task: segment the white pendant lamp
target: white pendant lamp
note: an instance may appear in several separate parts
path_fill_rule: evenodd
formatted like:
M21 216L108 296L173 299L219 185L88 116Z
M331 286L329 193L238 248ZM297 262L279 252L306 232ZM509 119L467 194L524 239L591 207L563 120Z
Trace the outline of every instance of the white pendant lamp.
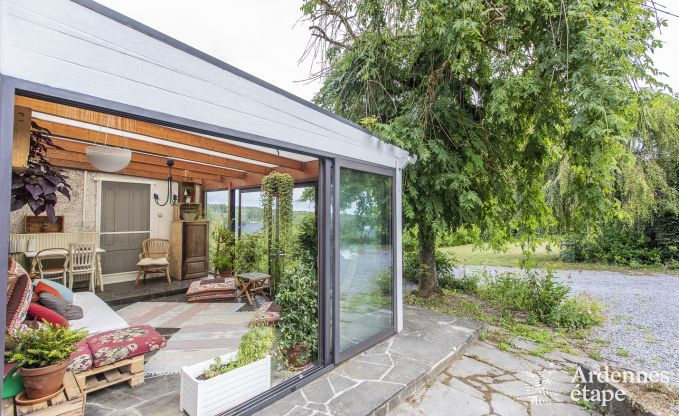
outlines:
M93 145L87 147L85 150L86 155L91 164L99 170L106 172L117 172L127 167L131 159L131 151L128 149L117 148L104 145Z
M86 156L92 165L99 170L106 172L116 172L123 169L129 165L131 158L131 151L127 148L112 147L107 145L108 129L108 125L107 127L103 145L96 144L89 146L85 149Z

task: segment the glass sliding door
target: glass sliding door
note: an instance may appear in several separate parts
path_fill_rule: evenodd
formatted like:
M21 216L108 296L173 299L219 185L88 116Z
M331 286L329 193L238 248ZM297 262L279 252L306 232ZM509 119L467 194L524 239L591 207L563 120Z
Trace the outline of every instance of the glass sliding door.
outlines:
M362 170L361 167L342 163L339 168L338 201L338 255L336 264L338 275L338 323L335 327L338 333L335 339L340 361L358 352L370 344L394 333L393 210L393 179L391 175Z

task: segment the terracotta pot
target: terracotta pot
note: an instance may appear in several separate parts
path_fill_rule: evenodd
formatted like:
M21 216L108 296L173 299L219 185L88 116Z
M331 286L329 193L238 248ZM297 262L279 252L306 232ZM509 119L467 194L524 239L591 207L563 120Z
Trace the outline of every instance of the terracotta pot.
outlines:
M303 361L301 361L301 355L307 352L307 348L300 345L295 346L287 349L286 353L288 364L296 370L300 370L304 369L309 366L310 362L310 357L308 357Z
M68 364L68 360L63 361L65 362L45 367L32 369L21 368L17 371L23 378L26 395L29 399L37 399L46 397L58 391L63 384L66 368Z

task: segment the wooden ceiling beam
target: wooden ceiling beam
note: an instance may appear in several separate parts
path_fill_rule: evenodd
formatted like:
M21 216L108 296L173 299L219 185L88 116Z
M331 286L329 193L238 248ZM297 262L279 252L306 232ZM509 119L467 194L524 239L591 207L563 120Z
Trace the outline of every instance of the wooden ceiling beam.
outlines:
M311 181L318 179L318 160L313 161L305 162L304 167L302 171L294 170L283 168L275 168L274 170L278 172L291 174L295 183ZM258 174L248 173L243 180L237 180L231 181L234 188L246 188L255 186L261 184L262 178L266 175Z
M153 154L163 157L170 158L177 158L211 164L225 168L234 169L261 174L268 174L272 169L268 167L231 159L155 143L108 134L101 132L44 120L35 120L39 125L49 130L53 135L80 140L91 143L102 144L106 141L110 146L125 148L135 151Z
M48 158L51 163L55 166L62 168L74 169L92 171L101 172L88 163L80 162L66 159ZM156 173L143 170L138 170L127 168L117 172L115 174L160 180L167 180L167 175L165 174ZM202 179L191 177L180 176L174 177L174 179L179 182L188 182L202 184Z
M173 172L183 170L206 173L220 176L224 178L243 179L245 176L244 172L233 170L197 163L193 163L179 160L175 160L175 164L173 168ZM166 164L167 158L140 153L132 152L132 161L157 166L162 166L168 173L168 169ZM85 154L85 150L90 144L55 138L54 137L53 142L64 150L70 152Z
M297 170L302 170L303 162L269 153L225 142L200 135L166 127L156 124L79 108L21 96L15 96L16 105L29 107L34 111L87 123L151 137L219 152L230 155Z
M85 154L62 150L50 149L47 153L48 159L67 160L84 164L89 165L92 171L98 169L91 165ZM173 177L187 177L216 182L222 182L228 179L219 175L201 172L197 172L185 169L173 169L172 172ZM139 162L131 161L127 168L134 171L145 171L161 175L166 179L169 171L167 167Z

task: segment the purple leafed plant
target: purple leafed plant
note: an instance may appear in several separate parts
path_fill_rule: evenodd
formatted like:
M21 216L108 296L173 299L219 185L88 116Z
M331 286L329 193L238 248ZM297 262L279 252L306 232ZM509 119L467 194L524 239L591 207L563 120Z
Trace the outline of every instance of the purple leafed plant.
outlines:
M51 133L46 129L41 127L32 120L28 161L28 167L22 172L12 172L11 206L12 211L20 210L26 203L36 216L45 212L50 223L56 222L55 207L57 200L57 191L70 200L70 186L66 182L67 176L63 175L61 170L54 167L46 158L48 149L56 149L61 150L61 148L53 143L50 137Z

